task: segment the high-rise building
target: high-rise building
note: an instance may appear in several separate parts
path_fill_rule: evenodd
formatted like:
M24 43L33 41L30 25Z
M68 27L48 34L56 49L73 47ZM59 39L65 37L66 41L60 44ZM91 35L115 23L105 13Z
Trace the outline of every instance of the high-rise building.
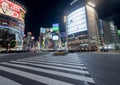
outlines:
M108 18L104 20L100 20L100 25L101 35L103 46L109 49L116 49L116 47L120 42L120 40L117 32L117 28L114 24L114 22L110 20Z
M99 31L98 26L99 28L98 23L98 15L95 9L93 8L95 7L89 4L86 4L86 2L81 2L80 0L76 0L76 2L72 3L74 2L72 2L70 7L68 8L69 10L66 14L66 30L67 34L68 38L67 36L68 46L69 50L78 50L82 47L80 46L86 46L84 45L88 46L93 45L97 47L99 45L100 41Z

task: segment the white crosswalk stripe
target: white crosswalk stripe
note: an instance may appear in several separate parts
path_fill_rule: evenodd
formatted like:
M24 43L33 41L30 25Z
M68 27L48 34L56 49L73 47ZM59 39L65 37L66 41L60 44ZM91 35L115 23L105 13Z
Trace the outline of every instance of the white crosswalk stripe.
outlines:
M55 75L63 76L64 77L68 77L73 79L82 80L83 81L94 82L92 79L87 77L75 75L67 73L60 72L51 70L43 69L32 67L23 65L13 64L7 63L3 63L3 64L16 67L25 68L32 70L43 72L48 73Z
M53 85L90 85L94 85L95 83L93 79L94 78L91 78L89 73L86 69L86 68L83 63L79 61L77 56L73 57L71 57L71 60L69 56L59 56L59 59L58 57L48 56L39 56L35 57L27 58L16 60L17 61L4 62L0 63L0 71L2 71L2 73L6 72L14 75L15 76L26 78L32 80L30 81L39 82L44 84ZM20 82L16 82L21 84L22 81L18 81ZM1 74L4 78L4 75L0 73L0 76ZM9 80L9 77L8 78ZM14 79L13 80L14 82Z
M74 72L81 73L89 74L88 71L84 71L76 69L67 68L63 67L53 66L46 65L36 64L23 62L11 61L14 62L18 64L24 64L31 65L44 67L48 68L52 68L62 70L70 71Z
M8 55L12 55L10 54L0 54L0 58L1 57Z
M38 62L42 62L55 63L59 64L72 65L81 66L85 64L81 64L71 63L64 62L56 61L52 61L46 60L48 61L44 60L18 60L21 61L27 61L31 62L32 61Z
M40 62L38 61L43 62L48 62L59 63L66 64L79 65L83 65L85 64L81 64L81 63L78 58L72 58L68 56L67 57L69 58L65 58L65 61L63 57L62 58L58 57L42 57L30 58L26 58L21 60L21 59L17 61L37 61ZM75 60L74 61L74 59L75 59Z
M0 76L0 84L3 85L22 85L11 80L4 77ZM6 81L7 81L7 82L6 83Z
M57 85L61 85L59 84L64 85L74 85L72 84L71 84L64 82L53 79L44 77L43 76L39 76L31 73L26 73L28 72L21 71L14 69L1 66L0 65L0 70L6 71L14 74L28 78L29 78L36 81L45 83L51 85L55 85L53 84Z
M27 62L34 63L43 64L54 65L67 67L80 69L86 69L85 65L84 67L80 66L68 65L60 63L48 62L37 61L33 61L21 60L23 62ZM10 62L14 62L16 61L12 61ZM18 62L18 61L17 60L17 62ZM82 63L82 65L83 65L83 64Z
M80 63L80 61L76 54L72 55L74 54L69 55L71 56L67 55L66 57L62 56L57 57L55 56L49 56L51 57L47 56L35 57L27 58L25 58L22 60L19 61L27 61L25 60L30 61L37 61L50 62L60 63L69 64L79 65ZM73 56L74 56L74 57L73 58Z

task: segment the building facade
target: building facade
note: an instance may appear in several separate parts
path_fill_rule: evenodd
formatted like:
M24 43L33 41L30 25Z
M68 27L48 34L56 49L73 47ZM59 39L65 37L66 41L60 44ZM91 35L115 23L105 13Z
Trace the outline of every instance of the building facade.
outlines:
M88 48L94 45L95 49L92 50L94 50L98 50L96 49L99 44L100 42L100 37L98 26L99 28L98 23L98 16L96 10L95 11L94 7L91 6L86 4L87 3L82 3L82 4L78 1L79 2L73 5L75 6L72 6L68 9L72 9L67 13L66 20L66 27L68 43L68 49L71 50L79 50L83 47L86 47L87 50L91 50L93 49Z
M25 27L25 21L24 23L25 17L26 9L21 5L15 2L13 2L9 0L0 0L0 29L1 29L5 30L3 29L9 30L10 33L15 34L16 38L16 48L13 48L17 50L22 50L23 43L23 39Z
M101 35L103 46L108 49L113 49L113 50L117 49L117 46L119 49L119 45L120 41L119 36L117 32L117 27L115 26L113 21L106 19L104 20L100 20L100 25Z

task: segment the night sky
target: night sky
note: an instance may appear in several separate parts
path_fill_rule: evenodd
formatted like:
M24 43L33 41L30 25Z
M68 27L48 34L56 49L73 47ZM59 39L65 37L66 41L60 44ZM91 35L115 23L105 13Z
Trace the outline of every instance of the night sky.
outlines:
M40 26L41 27L48 27L48 28L52 27L52 24L55 23L60 23L60 27L64 32L63 25L63 17L65 13L66 8L67 8L71 1L74 1L72 0L15 0L19 3L23 4L27 10L25 22L26 27L25 28L25 33L29 31L31 31L35 37L37 39L39 35ZM99 17L99 18L104 19L104 18L110 16L108 15L112 15L116 16L114 18L115 23L118 27L120 29L120 0L94 0L97 1L96 5L97 3L96 9L98 13Z

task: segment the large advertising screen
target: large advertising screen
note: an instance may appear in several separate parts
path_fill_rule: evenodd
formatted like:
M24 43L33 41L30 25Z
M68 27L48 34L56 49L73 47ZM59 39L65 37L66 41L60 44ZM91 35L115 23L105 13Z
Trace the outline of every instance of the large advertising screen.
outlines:
M16 18L22 21L24 21L25 17L25 10L20 6L19 5L12 2L8 0L0 0L0 13L6 15Z
M59 36L55 35L53 36L53 40L59 40Z
M55 31L59 31L59 24L57 23L55 24L53 24L53 26L52 30Z
M40 29L40 33L46 33L46 29L42 27Z
M67 16L67 35L68 35L79 32L86 31L87 29L87 23L86 14L85 7L82 7L78 9L73 12Z

